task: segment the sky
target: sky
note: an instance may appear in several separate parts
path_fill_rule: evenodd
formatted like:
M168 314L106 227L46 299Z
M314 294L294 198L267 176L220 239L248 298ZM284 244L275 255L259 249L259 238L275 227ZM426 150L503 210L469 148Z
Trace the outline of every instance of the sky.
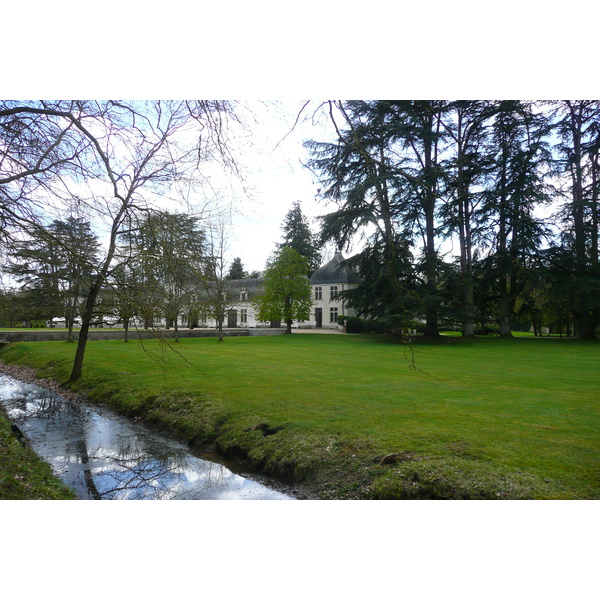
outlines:
M264 104L255 102L246 103L252 107L259 121L254 127L254 154L246 172L249 194L240 194L238 200L239 214L234 215L231 242L231 254L241 258L246 271L263 270L267 259L282 239L281 227L287 213L294 202L298 201L314 232L318 231L318 217L333 209L317 198L320 186L316 175L302 164L309 158L303 142L308 139L326 140L333 141L333 129L326 117L313 121L312 114L319 103L314 102L303 112L300 122L296 124L296 120L304 104L298 100ZM325 254L332 252L326 248Z

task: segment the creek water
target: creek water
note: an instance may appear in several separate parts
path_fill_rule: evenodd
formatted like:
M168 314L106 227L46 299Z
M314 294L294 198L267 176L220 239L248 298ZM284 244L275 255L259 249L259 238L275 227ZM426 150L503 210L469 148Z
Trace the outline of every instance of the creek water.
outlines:
M159 434L142 424L134 422L102 407L90 406L64 398L34 384L22 382L0 372L0 400L11 421L21 429L27 442L38 455L51 465L54 471L76 494L79 499L216 499L227 500L250 499L286 500L294 497L258 481L256 477L238 474L223 464L197 456L183 443Z

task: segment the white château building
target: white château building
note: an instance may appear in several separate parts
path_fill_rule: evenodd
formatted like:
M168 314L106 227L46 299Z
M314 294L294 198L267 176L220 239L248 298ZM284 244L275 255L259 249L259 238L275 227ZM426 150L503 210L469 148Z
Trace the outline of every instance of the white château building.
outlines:
M337 324L338 315L355 316L354 311L347 307L343 299L339 297L340 292L357 287L363 281L353 270L340 264L345 259L341 253L337 251L333 259L313 273L310 280L313 303L310 321L298 322L292 325L298 328L328 328L337 329L342 327ZM262 278L250 279L232 280L229 284L232 290L236 290L239 299L230 309L226 327L267 327L279 324L263 323L257 321L253 304L262 291ZM214 320L202 324L209 327L214 327Z
M345 259L339 250L331 261L313 273L310 280L313 300L312 326L318 328L339 328L337 321L339 315L355 316L354 310L347 307L343 299L339 297L340 293L349 289L355 288L363 281L353 270L340 264Z

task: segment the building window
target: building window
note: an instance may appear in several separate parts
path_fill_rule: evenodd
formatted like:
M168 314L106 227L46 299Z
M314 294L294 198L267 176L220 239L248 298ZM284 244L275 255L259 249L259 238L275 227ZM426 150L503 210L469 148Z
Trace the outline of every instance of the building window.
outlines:
M321 300L322 298L322 287L318 286L314 288L315 300Z
M243 301L247 301L248 297L248 293L245 289L241 291L240 296L240 300Z
M240 322L243 323L247 323L247 309L241 309L240 312Z
M331 307L330 310L330 323L335 323L337 322L338 314L338 308L336 307Z
M331 286L330 289L330 301L337 299L338 287L336 286Z

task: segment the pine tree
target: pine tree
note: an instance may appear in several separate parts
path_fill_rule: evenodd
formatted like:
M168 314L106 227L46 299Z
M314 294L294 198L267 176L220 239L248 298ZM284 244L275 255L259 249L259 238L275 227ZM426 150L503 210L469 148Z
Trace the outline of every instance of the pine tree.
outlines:
M82 303L88 291L99 247L97 238L91 230L90 224L82 219L69 216L65 221L55 220L47 226L32 230L25 241L16 243L9 272L15 276L25 289L32 293L31 297L42 303L40 315L45 315L49 318L58 314L63 315L69 330L68 340L73 342L73 325L82 307Z
M321 259L317 237L312 233L307 219L302 213L299 201L295 201L286 215L281 228L283 232L283 242L278 244L279 250L287 247L293 249L300 255L306 258L308 265L306 275L310 277L311 274L319 268Z
M247 274L244 268L242 263L241 258L237 257L232 261L227 279L230 280L238 280L247 277Z
M565 227L573 241L572 250L575 260L575 272L574 307L580 336L586 338L596 338L596 328L600 322L600 264L599 260L600 170L600 102L589 100L559 102L556 110L557 130L561 140L557 148L559 153L559 167L568 180L567 192L569 199L565 207Z
M474 336L474 321L475 311L473 265L475 247L478 231L482 184L486 173L486 167L489 160L483 149L488 133L488 121L494 109L489 101L453 101L443 121L443 125L449 141L449 158L443 162L446 203L442 204L439 213L447 231L458 234L459 244L460 284L462 288L462 306L463 336Z
M336 201L340 209L323 217L322 241L335 240L340 246L349 243L356 234L365 234L368 230L370 250L364 257L380 254L381 262L379 282L385 288L390 305L390 314L399 315L405 308L404 301L406 294L403 281L407 273L397 271L399 265L405 264L406 240L421 241L422 259L419 268L423 274L424 284L420 287L421 312L426 318L425 334L433 336L439 335L438 322L441 301L438 286L438 259L436 245L436 210L439 203L439 186L441 177L439 144L442 137L441 116L448 103L440 101L353 101L335 105L344 118L344 128L337 128L338 140L334 144L307 142L312 158L309 165L323 176L324 197Z

